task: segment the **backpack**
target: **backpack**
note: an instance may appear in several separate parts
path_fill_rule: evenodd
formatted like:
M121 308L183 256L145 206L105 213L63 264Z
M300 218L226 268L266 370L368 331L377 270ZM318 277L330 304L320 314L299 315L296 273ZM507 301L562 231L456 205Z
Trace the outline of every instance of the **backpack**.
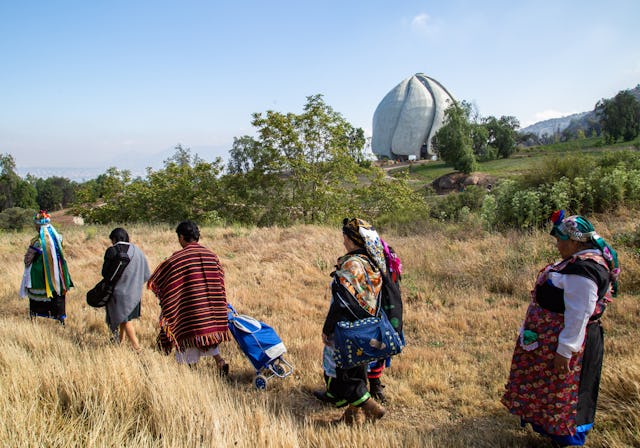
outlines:
M402 336L403 320L403 306L401 292L399 284L401 279L402 263L392 247L388 245L381 239L384 248L385 258L387 269L387 274L382 274L383 278L381 303L382 307L395 330Z
M382 273L383 280L381 294L381 305L391 324L396 331L400 334L402 334L403 322L403 306L400 288L398 282L392 280L392 277L388 274Z
M129 263L130 259L127 253L128 245L121 245L117 244L114 246L117 250L115 259L117 263L114 266L112 272L111 272L90 290L87 293L86 300L89 305L96 308L103 307L108 303L112 296L114 288L122 275L124 270Z

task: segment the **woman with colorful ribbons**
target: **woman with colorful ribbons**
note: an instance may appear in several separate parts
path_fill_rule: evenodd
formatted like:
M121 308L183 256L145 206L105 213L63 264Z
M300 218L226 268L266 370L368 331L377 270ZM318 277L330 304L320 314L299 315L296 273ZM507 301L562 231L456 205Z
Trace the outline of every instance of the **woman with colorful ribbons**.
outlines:
M509 380L502 401L510 412L520 417L522 425L529 423L535 431L549 437L559 446L583 445L594 423L603 356L603 332L600 321L605 309L617 292L617 281L620 271L616 252L597 233L591 223L582 216L565 216L564 210L558 210L552 216L553 227L550 234L556 238L556 245L562 260L547 266L539 272L532 294L532 298L514 350Z
M51 216L45 211L41 211L34 216L34 225L38 235L32 239L24 257L25 268L20 290L20 297L29 297L29 313L31 318L38 316L57 319L60 323L64 324L66 317L65 297L67 292L73 285L69 272L63 250L63 238L51 224Z

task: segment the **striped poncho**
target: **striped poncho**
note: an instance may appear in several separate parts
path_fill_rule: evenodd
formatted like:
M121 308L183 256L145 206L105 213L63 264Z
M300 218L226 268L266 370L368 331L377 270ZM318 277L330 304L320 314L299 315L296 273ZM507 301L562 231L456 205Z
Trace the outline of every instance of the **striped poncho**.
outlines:
M205 348L215 346L220 342L229 340L226 296L224 282L224 273L217 257L214 253L196 242L192 242L160 264L149 279L148 286L158 297L161 309L160 324L161 332L158 339L159 345L168 353L174 348L181 351L189 347Z

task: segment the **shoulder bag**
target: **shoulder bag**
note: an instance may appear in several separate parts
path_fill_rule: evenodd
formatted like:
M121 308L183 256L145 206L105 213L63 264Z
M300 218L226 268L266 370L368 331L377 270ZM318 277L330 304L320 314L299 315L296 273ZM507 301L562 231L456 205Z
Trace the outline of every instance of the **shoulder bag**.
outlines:
M130 259L127 253L128 246L126 246L123 252L120 247L117 247L117 259L118 263L115 268L113 273L108 278L104 278L97 283L92 289L87 292L86 299L88 305L97 308L104 307L112 297L114 288L121 276L124 270L129 263Z
M358 319L354 321L340 321L336 324L333 337L334 341L334 358L338 368L347 369L381 359L384 359L399 354L404 347L404 341L391 324L381 306L379 293L376 315L362 319ZM349 308L343 298L338 294L338 298Z

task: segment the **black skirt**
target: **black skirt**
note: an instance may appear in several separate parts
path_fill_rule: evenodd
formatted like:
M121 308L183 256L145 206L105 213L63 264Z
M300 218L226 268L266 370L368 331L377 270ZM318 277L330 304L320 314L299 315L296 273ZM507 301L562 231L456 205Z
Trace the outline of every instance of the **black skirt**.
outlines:
M30 317L42 317L53 318L63 322L66 318L65 296L63 295L59 296L57 295L46 301L41 301L30 299L29 302L29 307Z

